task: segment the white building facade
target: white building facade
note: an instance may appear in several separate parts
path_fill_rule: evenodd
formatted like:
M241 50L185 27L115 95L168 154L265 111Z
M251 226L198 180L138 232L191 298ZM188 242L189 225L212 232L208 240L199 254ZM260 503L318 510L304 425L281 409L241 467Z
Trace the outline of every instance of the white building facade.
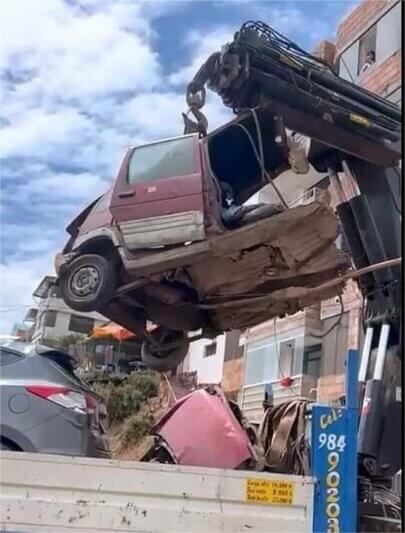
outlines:
M52 276L45 276L33 294L34 298L37 298L37 303L38 307L30 309L25 318L25 322L33 321L32 332L32 341L40 343L47 339L59 339L71 335L80 335L84 337L90 334L94 328L105 324L110 321L98 313L83 313L75 311L68 307L60 296L58 288L55 284L56 278Z

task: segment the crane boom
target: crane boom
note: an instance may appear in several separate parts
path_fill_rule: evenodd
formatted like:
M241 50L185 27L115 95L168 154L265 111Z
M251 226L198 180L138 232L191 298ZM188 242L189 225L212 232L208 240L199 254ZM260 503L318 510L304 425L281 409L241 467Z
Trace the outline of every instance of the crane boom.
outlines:
M232 41L208 58L187 87L187 102L198 123L190 125L204 135L208 123L201 110L205 101L205 86L217 93L225 104L239 116L253 109L269 109L269 117L279 116L285 129L298 133L310 139L310 147L307 153L308 162L319 172L327 172L339 202L336 209L354 266L361 268L401 257L401 174L398 166L402 156L401 111L399 107L364 89L339 77L330 66L307 52L263 22L250 21L243 24ZM400 373L402 348L401 279L400 266L382 269L359 277L358 284L366 303L364 318L365 339L359 375L361 412L358 437L359 482L383 483L401 468L401 442L393 438L402 424L400 391L402 387Z

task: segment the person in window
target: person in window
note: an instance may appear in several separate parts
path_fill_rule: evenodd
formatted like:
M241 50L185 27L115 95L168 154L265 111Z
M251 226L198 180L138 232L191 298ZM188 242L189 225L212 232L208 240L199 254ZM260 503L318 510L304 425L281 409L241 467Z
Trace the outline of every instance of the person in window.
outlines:
M372 50L370 50L367 54L365 61L360 72L361 73L365 72L371 65L375 63L375 52Z

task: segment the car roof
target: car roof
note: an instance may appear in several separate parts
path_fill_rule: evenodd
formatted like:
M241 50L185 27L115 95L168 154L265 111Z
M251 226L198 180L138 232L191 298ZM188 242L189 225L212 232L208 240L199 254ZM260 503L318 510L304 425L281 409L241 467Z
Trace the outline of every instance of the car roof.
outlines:
M36 343L29 343L19 340L13 340L16 338L10 337L0 337L0 347L7 348L14 351L23 353L27 355L39 355L43 354L47 352L57 352L66 353L60 349L47 346Z

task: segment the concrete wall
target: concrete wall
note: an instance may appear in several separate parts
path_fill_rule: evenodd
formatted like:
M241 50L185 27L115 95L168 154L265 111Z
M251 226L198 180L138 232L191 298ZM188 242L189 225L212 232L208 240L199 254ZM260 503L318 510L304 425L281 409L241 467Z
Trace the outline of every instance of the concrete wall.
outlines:
M181 370L183 372L197 372L197 384L208 384L213 383L217 384L221 383L223 373L223 369L225 348L225 335L222 335L216 338L217 346L216 354L205 357L205 347L214 341L206 338L198 341L192 342L187 356L182 365Z
M336 401L339 397L343 395L345 391L345 374L339 374L337 375L331 375L323 376L318 379L317 390L317 401L323 403L330 403Z
M225 393L237 393L241 390L243 385L244 369L244 359L245 358L241 357L236 359L225 361L223 367L223 373L222 378L221 385Z
M54 339L73 334L77 335L78 333L69 330L69 326L70 316L73 315L94 319L94 328L104 324L110 321L98 313L85 313L77 312L71 309L64 303L62 299L53 297L54 298L44 299L40 300L38 307L38 312L34 329L32 341L37 342L47 338ZM44 327L41 324L41 318L46 311L56 311L56 319L54 327Z

